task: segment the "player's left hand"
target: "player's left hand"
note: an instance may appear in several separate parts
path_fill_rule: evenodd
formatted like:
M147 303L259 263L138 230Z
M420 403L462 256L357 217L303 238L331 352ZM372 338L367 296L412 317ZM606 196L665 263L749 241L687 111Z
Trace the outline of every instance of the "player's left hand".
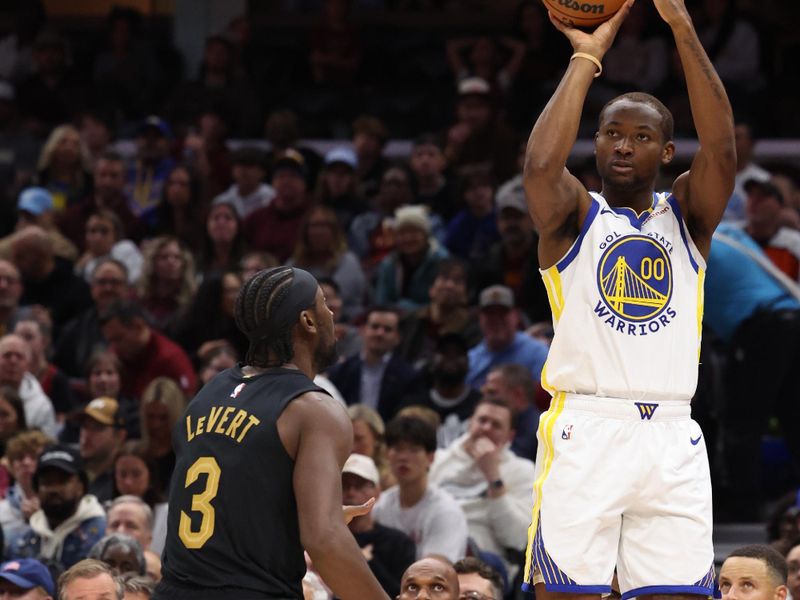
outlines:
M686 8L684 0L652 0L661 17L668 25L673 25L683 21L689 18L689 14Z
M345 524L348 524L353 518L365 515L369 513L377 500L373 497L364 503L359 505L347 505L342 507Z

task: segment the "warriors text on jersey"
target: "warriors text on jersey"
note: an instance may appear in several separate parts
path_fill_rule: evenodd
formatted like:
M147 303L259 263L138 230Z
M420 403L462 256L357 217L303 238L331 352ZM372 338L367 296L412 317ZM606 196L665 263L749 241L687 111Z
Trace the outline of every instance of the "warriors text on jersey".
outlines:
M677 199L670 194L654 194L652 207L639 216L630 208L611 208L600 194L593 193L591 206L578 238L569 251L557 264L542 272L553 313L555 334L542 377L542 385L552 393L557 391L634 400L687 402L693 396L696 386L702 321L704 261L687 232Z
M297 369L271 369L253 377L246 377L237 366L218 375L202 389L190 404L173 432L176 455L176 464L170 491L167 539L163 559L164 585L158 589L157 597L191 596L195 598L302 598L301 580L305 571L292 478L294 463L284 448L277 429L277 419L292 400L309 391L326 393Z

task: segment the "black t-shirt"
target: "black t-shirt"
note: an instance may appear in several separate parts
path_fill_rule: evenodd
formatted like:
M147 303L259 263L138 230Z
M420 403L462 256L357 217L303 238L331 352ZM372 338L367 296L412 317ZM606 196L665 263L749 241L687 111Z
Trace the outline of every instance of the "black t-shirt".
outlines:
M176 462L170 490L166 545L163 557L164 586L158 588L156 597L225 598L302 598L301 580L306 570L300 539L297 510L292 481L294 462L283 447L277 428L277 420L290 401L308 391L325 392L298 370L278 368L246 378L238 366L219 374L202 389L190 404L173 432Z
M416 546L413 540L402 531L375 523L373 529L367 532L353 534L360 548L369 545L373 545L372 551L373 559L368 563L373 573L383 588L391 598L395 598L399 593L402 574L415 560Z

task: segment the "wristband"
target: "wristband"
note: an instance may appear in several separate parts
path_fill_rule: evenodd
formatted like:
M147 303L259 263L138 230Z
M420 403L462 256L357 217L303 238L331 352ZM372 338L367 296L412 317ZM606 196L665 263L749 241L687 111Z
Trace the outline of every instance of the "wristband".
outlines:
M590 61L596 66L598 70L594 77L595 79L601 75L603 68L601 62L594 56L590 54L581 52L576 52L571 56L570 61L576 58L582 58Z

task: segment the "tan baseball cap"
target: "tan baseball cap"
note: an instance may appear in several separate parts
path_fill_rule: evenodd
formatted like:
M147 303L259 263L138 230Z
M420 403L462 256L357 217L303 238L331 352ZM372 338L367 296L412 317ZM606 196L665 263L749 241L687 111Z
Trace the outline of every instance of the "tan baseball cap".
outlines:
M343 468L342 473L350 473L362 478L378 486L380 482L380 478L378 470L372 458L361 454L353 453L348 458Z
M108 397L97 397L87 404L83 411L75 417L82 421L88 417L104 425L119 427L123 427L123 422L119 414L119 405L116 399Z

